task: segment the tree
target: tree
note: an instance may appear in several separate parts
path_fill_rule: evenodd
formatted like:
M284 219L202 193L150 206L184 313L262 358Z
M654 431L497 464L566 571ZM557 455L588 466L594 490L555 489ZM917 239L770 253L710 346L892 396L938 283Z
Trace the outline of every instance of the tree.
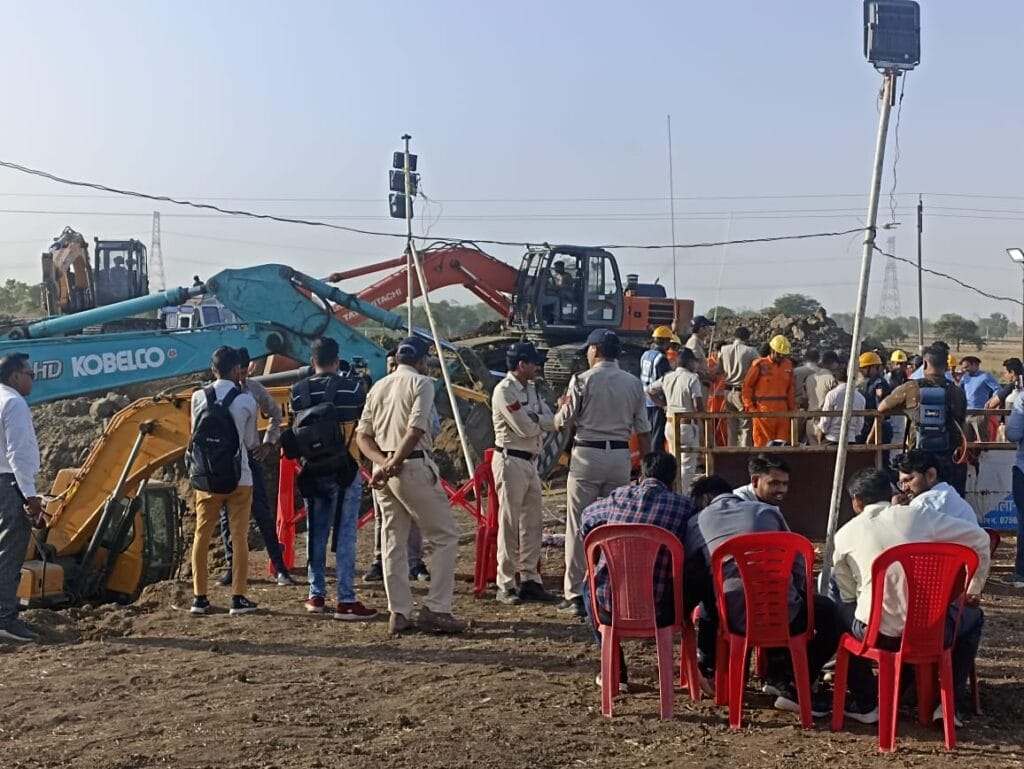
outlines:
M893 318L881 318L876 320L872 333L881 339L890 342L893 346L897 346L902 339L906 336L904 328L898 320Z
M31 286L13 279L7 279L0 287L0 314L23 316L28 313L38 315L40 311L40 285Z
M955 342L956 350L960 351L962 342L968 342L974 344L980 351L984 344L976 322L965 318L957 314L948 313L943 315L933 324L932 331L935 336Z
M704 313L707 318L712 319L723 319L733 317L737 314L733 309L722 306L716 306L711 308Z
M987 318L982 320L981 324L985 331L985 336L989 339L1005 339L1009 328L1009 319L1005 314L998 312L994 312Z
M789 316L804 315L809 315L818 309L822 305L812 297L801 294L788 293L776 298L771 308L772 312Z
M443 300L431 302L431 309L438 326L439 333L449 339L456 338L474 333L484 322L498 320L499 316L485 304L481 303L466 305ZM421 302L414 307L413 320L414 325L423 328L428 328L428 321Z

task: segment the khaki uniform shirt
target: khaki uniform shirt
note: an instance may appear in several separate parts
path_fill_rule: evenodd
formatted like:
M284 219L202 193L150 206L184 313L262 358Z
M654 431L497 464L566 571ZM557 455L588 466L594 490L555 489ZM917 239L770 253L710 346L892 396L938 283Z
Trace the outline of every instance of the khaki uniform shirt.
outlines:
M619 368L618 362L601 360L587 371L572 376L567 393L554 419L555 428L559 430L575 428L577 439L588 441L628 441L632 433L648 434L652 431L647 415L643 387L638 378Z
M709 370L706 353L701 340L696 334L691 334L687 341L685 346L693 351L697 364L696 372L700 379L706 383L709 378Z
M540 452L544 432L554 431L554 420L550 409L537 392L535 384L531 380L525 388L513 374L509 374L495 386L492 396L492 416L496 446L536 454Z
M804 393L806 397L808 411L818 411L822 410L826 394L836 386L837 381L830 370L820 368L817 372L807 377L804 384Z
M794 380L796 403L797 407L801 409L808 409L808 399L805 387L806 383L810 377L820 371L820 367L816 364L808 362L798 367L794 371Z
M757 349L739 340L736 340L730 344L723 346L718 357L719 365L723 372L726 385L733 388L741 387L752 364L759 356Z
M432 431L434 404L434 387L431 378L420 374L410 365L400 363L394 372L375 383L367 395L366 402L357 428L357 432L373 437L382 451L386 453L397 450L409 427L417 428L423 432L413 450L431 451L433 438Z
M696 399L703 397L700 381L698 376L684 367L680 367L654 383L649 389L667 402L667 414L671 414L696 411Z

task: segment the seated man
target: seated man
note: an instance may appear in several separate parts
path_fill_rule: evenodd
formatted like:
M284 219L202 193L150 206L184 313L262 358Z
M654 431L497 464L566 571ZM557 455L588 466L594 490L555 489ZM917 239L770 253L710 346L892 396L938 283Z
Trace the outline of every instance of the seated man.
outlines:
M989 537L980 526L950 515L934 515L912 506L890 505L891 487L887 472L866 468L855 473L846 484L856 516L837 531L834 542L832 589L841 628L860 639L864 637L872 603L871 566L877 557L893 546L916 542L956 543L970 547L978 554L979 567L969 587L953 647L953 679L958 702L966 697L969 671L974 662L981 637L983 615L978 604L990 568ZM877 685L872 674L870 661L851 656L848 672L849 695L845 707L846 715L863 723L878 722ZM892 570L885 581L887 590L881 622L882 642L898 649L906 615L905 600L898 595L903 589L903 575ZM947 624L947 639L952 633L956 612L951 608ZM940 704L933 713L935 721L943 718Z
M689 521L685 537L685 568L684 585L689 589L703 589L699 599L704 605L698 632L698 646L704 671L714 671L718 615L710 566L714 552L729 539L740 534L790 531L778 507L758 501L745 501L733 493L731 486L723 477L711 475L694 482L692 497L699 513ZM824 665L834 654L838 646L835 609L828 597L813 595L815 635L808 645L808 662L810 681L815 682ZM768 684L764 691L776 693L775 708L797 712L799 708L789 655L785 650L771 650L769 654ZM732 631L742 633L746 631L746 606L743 588L735 565L730 560L723 567L727 613ZM789 599L789 620L792 633L803 632L807 623L806 569L812 565L796 560ZM831 711L827 697L814 697L812 715L822 718Z
M735 495L745 501L757 501L777 507L782 503L787 495L791 471L789 466L781 455L763 453L752 456L748 463L748 472L752 483L732 490Z
M694 515L694 507L690 499L671 490L676 479L677 463L672 455L663 451L655 451L644 456L641 463L641 478L638 484L619 487L608 496L593 503L584 509L581 516L581 529L584 537L594 528L605 523L622 524L651 524L665 529L682 541L688 520ZM663 627L675 623L670 555L663 551L658 557L654 577L654 596L658 626ZM595 576L596 594L600 623L611 622L610 611L611 603L607 569L601 560L598 564ZM590 597L588 580L583 583L583 607L600 646L600 639ZM624 656L620 647L620 691L626 692L628 679ZM684 614L690 613L697 602L687 603L684 596Z
M899 485L901 493L892 498L892 504L908 505L920 510L949 515L976 525L979 523L975 510L957 491L940 477L940 462L934 454L918 449L913 449L896 458L895 465L899 473Z

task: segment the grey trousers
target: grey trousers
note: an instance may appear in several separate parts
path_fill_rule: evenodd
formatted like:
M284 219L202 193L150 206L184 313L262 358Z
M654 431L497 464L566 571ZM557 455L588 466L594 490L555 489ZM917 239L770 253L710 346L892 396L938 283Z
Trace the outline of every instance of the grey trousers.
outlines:
M13 474L0 474L0 628L15 619L18 609L17 590L20 579L22 565L31 535L31 525L24 510L23 502L13 486L14 478Z

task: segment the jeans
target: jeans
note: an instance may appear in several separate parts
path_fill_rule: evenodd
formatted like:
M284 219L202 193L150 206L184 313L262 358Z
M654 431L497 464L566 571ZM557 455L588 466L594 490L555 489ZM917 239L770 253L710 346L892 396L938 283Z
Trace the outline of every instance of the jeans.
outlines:
M1017 546L1015 562L1015 575L1020 578L1024 578L1024 474L1019 467L1014 466L1012 470L1012 493L1017 511Z
M1 474L0 479L0 628L16 619L18 608L17 590L21 575L21 569L31 535L31 525L25 512L22 500L13 486L14 480L13 474Z
M314 479L315 495L305 499L307 514L307 547L309 594L310 598L326 596L326 583L325 574L327 550L332 528L337 520L338 529L335 544L337 594L339 603L354 603L356 599L354 584L357 527L363 479L358 474L350 486L342 490L336 478L331 475Z
M981 638L984 621L984 614L979 607L964 606L957 626L955 640L953 634L957 613L956 607L950 606L947 616L945 642L953 644L952 657L953 679L955 696L958 701L964 701L968 695L968 682L970 670L975 661ZM869 710L877 705L877 683L872 672L872 663L867 659L851 656L849 660L848 677L848 689L860 707ZM836 614L841 630L849 632L859 640L863 639L868 628L853 615L857 604L839 602L836 606ZM901 639L879 635L879 646L890 651L899 651Z
M651 425L652 447L652 451L658 451L664 449L665 431L667 420L666 411L658 406L646 406L649 421Z
M282 549L276 532L276 513L270 506L265 483L263 465L250 455L249 464L253 479L253 491L251 515L258 528L266 546L268 556L277 574L288 574L288 569L283 560ZM228 567L231 568L233 553L232 541L228 521L227 508L222 508L220 515L220 525Z

